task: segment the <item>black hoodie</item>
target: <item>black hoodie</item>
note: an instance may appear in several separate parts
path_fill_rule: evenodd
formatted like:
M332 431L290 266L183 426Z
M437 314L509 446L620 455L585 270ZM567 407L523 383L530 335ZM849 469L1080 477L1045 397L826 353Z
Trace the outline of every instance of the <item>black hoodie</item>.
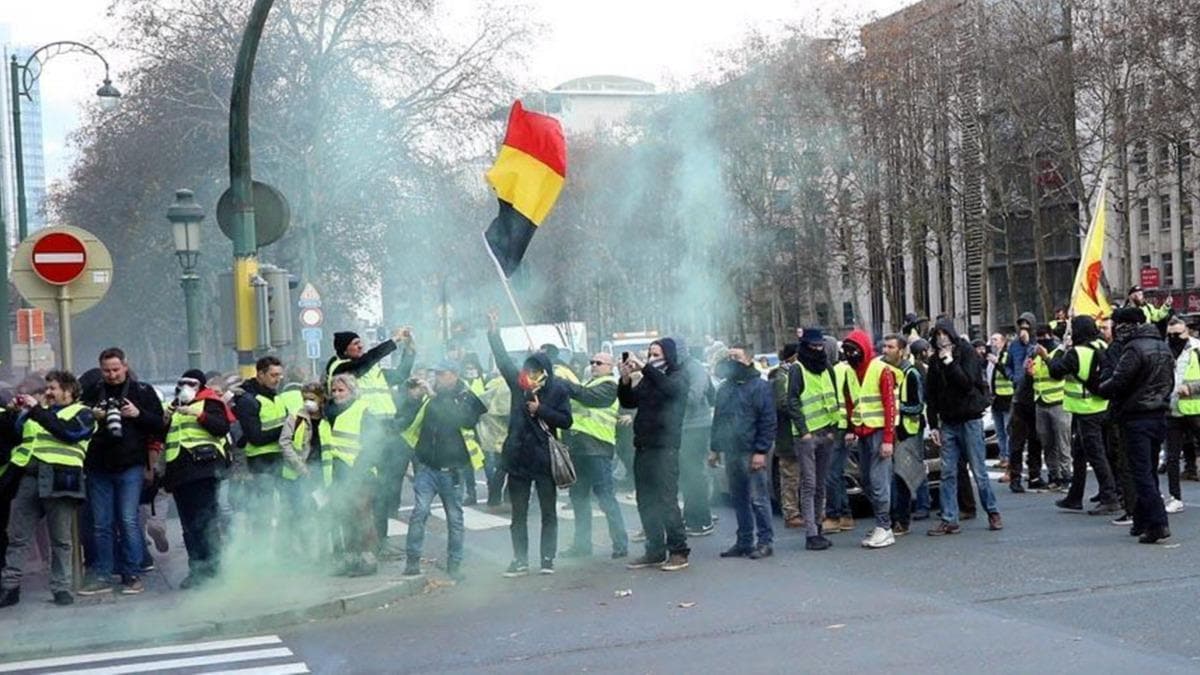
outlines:
M535 366L545 372L545 380L536 394L539 405L538 414L534 416L528 413L526 403L534 399L535 394L524 390L520 385L520 373L511 359L498 332L488 332L488 338L496 364L511 393L508 432L501 453L502 465L510 475L526 479L551 476L548 437L539 424L539 419L553 432L571 427L573 423L570 402L570 394L566 384L554 376L552 363L547 355L540 352L530 355L525 362L525 367Z
M1075 375L1079 372L1080 361L1076 347L1088 345L1101 337L1099 330L1094 319L1089 316L1076 316L1071 321L1071 336L1072 348L1061 350L1047 365L1050 377L1057 379L1063 379L1070 375ZM1083 382L1086 384L1097 376L1102 358L1102 354L1095 354L1092 360L1090 370Z
M937 429L941 422L956 424L980 418L988 405L986 386L983 376L984 369L981 360L970 343L959 335L950 319L942 319L937 322L931 333L929 340L933 348L925 384L926 390L927 415L930 428ZM943 362L937 342L938 335L943 332L948 335L953 343L952 361L948 364Z
M649 364L642 369L643 378L635 388L629 381L622 381L618 388L618 397L622 406L626 408L636 408L638 412L634 420L634 446L639 449L660 448L680 448L683 418L686 410L689 381L687 371L681 367L675 341L670 338L664 338L655 342L662 348L665 359L665 372Z

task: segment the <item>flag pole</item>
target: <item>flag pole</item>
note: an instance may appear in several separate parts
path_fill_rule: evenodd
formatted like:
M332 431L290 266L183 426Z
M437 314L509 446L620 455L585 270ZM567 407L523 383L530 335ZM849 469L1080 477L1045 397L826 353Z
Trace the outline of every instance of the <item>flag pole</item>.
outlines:
M494 265L510 303L516 314L529 344L529 350L531 353L536 351L536 347L511 287L509 280L486 239L486 232L480 232L484 242L485 248Z

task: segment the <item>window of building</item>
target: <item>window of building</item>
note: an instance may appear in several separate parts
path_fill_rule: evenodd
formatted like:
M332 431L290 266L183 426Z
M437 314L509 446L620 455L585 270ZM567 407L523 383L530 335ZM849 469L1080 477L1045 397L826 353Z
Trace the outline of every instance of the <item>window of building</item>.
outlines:
M1195 249L1185 249L1183 253L1182 264L1182 285L1186 288L1190 288L1196 285Z
M1144 176L1147 172L1148 159L1147 154L1148 153L1145 141L1137 141L1134 146L1133 159L1133 163L1136 171L1139 176Z
M843 318L843 326L851 326L855 324L855 316L852 302L845 301L842 308Z
M1194 220L1193 205L1191 198L1184 195L1181 201L1180 221L1184 236L1187 236L1188 231L1192 229Z
M1163 287L1174 287L1174 272L1173 255L1169 254L1164 254L1162 261L1162 278L1161 283Z
M1172 169L1172 165L1170 151L1170 145L1166 142L1162 142L1157 149L1157 153L1158 169L1160 173L1169 173Z
M1139 226L1140 233L1148 234L1150 230L1150 212L1148 198L1144 197L1139 200L1139 212L1138 216Z
M1182 141L1177 145L1178 151L1180 168L1182 172L1189 172L1191 168L1192 156L1192 147L1190 141Z
M1160 212L1160 229L1165 230L1170 230L1171 226L1171 204L1170 195L1164 194L1160 196L1159 204Z
M1151 257L1149 254L1140 256L1140 262L1139 269L1143 269L1151 266Z

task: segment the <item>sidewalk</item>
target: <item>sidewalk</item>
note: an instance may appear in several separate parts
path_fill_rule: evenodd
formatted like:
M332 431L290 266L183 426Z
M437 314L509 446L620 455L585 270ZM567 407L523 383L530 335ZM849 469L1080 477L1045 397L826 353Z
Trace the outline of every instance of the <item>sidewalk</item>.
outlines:
M119 594L119 584L111 594L87 597L76 596L74 605L60 608L51 603L44 570L24 576L20 604L0 610L0 662L93 649L111 648L252 633L315 620L334 618L382 607L423 590L427 578L402 579L403 562L381 562L377 575L357 578L334 577L311 563L290 562L259 565L245 560L230 559L221 578L202 589L182 590L176 588L188 571L177 519L167 520L171 550L164 554L154 552L156 569L144 574L145 593L127 596Z

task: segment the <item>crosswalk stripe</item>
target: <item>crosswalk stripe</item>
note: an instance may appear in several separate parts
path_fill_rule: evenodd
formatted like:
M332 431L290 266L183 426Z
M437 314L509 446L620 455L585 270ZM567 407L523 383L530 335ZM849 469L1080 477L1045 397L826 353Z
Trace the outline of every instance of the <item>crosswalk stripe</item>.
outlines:
M470 530L486 530L501 527L508 527L512 519L484 512L472 507L464 507L464 528ZM431 515L444 521L446 516L439 503L431 511Z
M294 675L307 673L311 672L305 663L292 663L273 666L261 666L243 669L218 671L205 674L207 675Z
M286 648L265 649L165 660L127 664L95 668L56 672L56 675L121 675L131 673L139 673L152 672L244 661L275 659L293 656L292 650Z
M126 659L242 648L282 643L281 637L274 635L196 643L185 645L177 645L60 657L54 657L0 664L0 673L60 667Z
M408 530L408 526L406 522L396 519L389 518L387 532L387 536L391 537L398 536L403 536L407 534Z

